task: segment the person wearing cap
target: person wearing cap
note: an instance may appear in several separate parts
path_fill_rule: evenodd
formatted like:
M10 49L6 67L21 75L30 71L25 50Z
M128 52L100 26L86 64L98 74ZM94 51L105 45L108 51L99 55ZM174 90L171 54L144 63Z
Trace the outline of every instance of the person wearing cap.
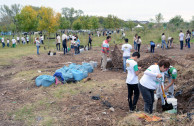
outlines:
M126 73L126 60L130 58L130 52L132 48L132 47L129 43L128 45L128 40L126 37L125 42L125 44L123 44L121 49L123 52L123 65L124 73Z

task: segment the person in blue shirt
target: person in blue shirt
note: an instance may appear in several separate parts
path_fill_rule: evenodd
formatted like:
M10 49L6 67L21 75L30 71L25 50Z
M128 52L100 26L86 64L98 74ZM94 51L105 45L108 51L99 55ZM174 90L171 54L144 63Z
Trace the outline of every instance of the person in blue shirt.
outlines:
M150 47L150 52L153 53L154 53L155 43L152 41L150 41L151 49Z

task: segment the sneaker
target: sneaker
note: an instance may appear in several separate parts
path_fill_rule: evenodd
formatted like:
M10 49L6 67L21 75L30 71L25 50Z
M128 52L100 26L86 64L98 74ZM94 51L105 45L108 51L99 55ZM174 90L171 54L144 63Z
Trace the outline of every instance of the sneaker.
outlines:
M105 70L101 70L104 72L109 71L107 69L103 69Z

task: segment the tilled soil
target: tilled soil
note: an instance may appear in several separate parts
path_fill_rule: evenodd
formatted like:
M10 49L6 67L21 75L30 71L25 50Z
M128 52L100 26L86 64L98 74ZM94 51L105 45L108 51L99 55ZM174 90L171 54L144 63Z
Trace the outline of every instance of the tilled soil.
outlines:
M87 92L82 92L78 94L56 103L55 104L59 109L60 113L54 114L54 116L58 115L59 116L68 115L72 118L65 119L57 123L60 125L117 125L117 122L128 114L127 89L125 82L127 74L123 73L121 69L113 69L107 72L101 72L100 67L99 67L93 71L89 76L92 80L103 84L111 81L109 89L99 86L92 90ZM0 125L17 125L19 126L24 125L25 122L16 120L9 116L7 112L14 111L26 104L35 102L37 93L42 93L43 95L47 95L43 93L48 91L46 89L42 88L42 92L37 92L39 87L35 87L35 81L36 76L32 76L29 80L18 80L14 78L17 74L23 71L37 70L41 69L43 73L44 72L48 72L51 76L55 70L62 67L70 62L80 64L83 62L96 61L100 64L101 60L101 55L100 50L102 49L96 47L79 55L74 55L70 52L69 54L64 56L61 52L54 56L49 56L46 54L25 56L20 59L12 61L13 65L7 66L1 66L0 73L0 104ZM147 53L146 47L148 46L143 45L141 51L141 56L139 60L139 64L143 69L140 75L142 76L144 70L152 64L162 59L167 59L171 62L173 66L177 68L178 72L178 76L176 82L175 95L178 91L182 91L178 97L178 105L179 113L184 113L193 110L193 78L194 80L193 73L194 73L193 66L194 61L189 56L194 53L194 50L185 48L182 50L179 49L179 45L175 45L174 49L163 50L160 48L156 49L155 54ZM138 110L143 110L143 101L141 95L137 106ZM103 103L107 101L115 110L114 112L110 111L108 107ZM92 100L91 97L97 94L101 96L101 100ZM116 59L122 60L122 57ZM192 43L191 47L194 45Z

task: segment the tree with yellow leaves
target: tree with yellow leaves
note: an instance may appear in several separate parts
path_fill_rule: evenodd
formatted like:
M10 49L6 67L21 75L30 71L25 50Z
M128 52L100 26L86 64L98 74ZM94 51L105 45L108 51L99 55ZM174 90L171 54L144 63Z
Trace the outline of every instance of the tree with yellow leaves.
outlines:
M60 22L59 22L61 15L60 13L55 13L52 8L41 7L41 8L38 13L38 30L42 31L44 30L48 32L49 34L49 39L50 37L50 33L53 33L59 28Z

